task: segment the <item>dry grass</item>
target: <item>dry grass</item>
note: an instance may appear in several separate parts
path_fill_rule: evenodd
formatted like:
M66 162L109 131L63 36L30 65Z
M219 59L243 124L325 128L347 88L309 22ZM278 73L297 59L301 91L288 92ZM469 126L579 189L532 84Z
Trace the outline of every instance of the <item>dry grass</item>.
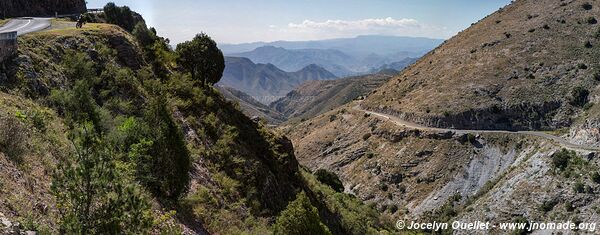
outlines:
M38 32L30 34L28 34L32 37L47 36L72 36L79 35L83 33L87 33L100 34L98 33L107 34L121 32L123 31L117 26L108 24L98 23L88 23L81 29L75 28L75 24L73 22L58 20L60 21L53 21L53 26L48 30Z

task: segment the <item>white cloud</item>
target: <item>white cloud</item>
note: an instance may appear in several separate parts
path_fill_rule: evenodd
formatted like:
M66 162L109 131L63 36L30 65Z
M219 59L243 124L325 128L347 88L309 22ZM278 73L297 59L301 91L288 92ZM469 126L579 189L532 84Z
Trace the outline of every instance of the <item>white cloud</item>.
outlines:
M288 33L311 38L330 38L374 34L404 36L421 36L428 37L445 38L453 34L446 29L432 26L424 24L415 19L395 19L391 17L386 18L353 20L329 20L318 22L310 20L305 20L300 23L289 23L286 28L280 29L284 33Z

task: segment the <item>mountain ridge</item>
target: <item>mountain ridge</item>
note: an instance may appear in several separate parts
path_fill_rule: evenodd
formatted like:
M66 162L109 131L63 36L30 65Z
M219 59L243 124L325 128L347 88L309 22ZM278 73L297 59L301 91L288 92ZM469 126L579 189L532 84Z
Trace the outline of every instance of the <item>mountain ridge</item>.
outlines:
M287 72L280 69L276 66L272 64L268 64L255 63L248 58L238 57L225 57L226 66L223 77L219 84L227 86L243 92L251 96L255 99L264 104L268 104L273 101L283 96L296 87L306 81L311 80L328 80L338 78L333 74L319 66L312 64L294 72Z

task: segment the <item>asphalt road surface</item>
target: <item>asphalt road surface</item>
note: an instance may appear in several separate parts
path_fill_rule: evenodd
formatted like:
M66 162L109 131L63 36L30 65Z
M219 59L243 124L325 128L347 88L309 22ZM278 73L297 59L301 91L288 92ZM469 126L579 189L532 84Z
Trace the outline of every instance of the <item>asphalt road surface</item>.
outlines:
M12 19L5 24L0 28L0 33L3 33L17 31L17 35L21 35L42 30L47 29L51 24L51 18L18 18L16 19Z
M390 115L382 113L375 112L362 109L360 105L356 105L353 109L364 112L368 114L382 118L392 122L397 125L400 126L413 129L426 130L432 131L447 132L451 131L460 134L473 133L471 134L492 133L500 133L518 135L524 135L535 136L551 140L557 143L563 147L572 149L588 151L600 151L600 148L598 147L586 145L581 145L569 142L569 141L560 137L549 134L544 132L534 131L516 131L494 130L462 130L454 129L436 128L428 127L415 123L404 121L397 117Z

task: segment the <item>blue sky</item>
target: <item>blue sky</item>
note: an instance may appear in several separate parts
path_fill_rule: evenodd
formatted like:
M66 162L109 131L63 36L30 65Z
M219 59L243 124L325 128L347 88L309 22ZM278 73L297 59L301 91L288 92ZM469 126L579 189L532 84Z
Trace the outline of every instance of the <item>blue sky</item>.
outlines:
M218 43L236 43L260 41L291 40L312 40L345 37L372 34L406 36L419 36L437 38L448 38L489 14L508 4L511 0L335 0L215 0L211 1L203 0L113 0L118 5L127 5L144 16L150 26L155 27L161 36L166 36L176 43L191 39L197 32L205 32L212 36ZM104 0L88 0L88 8L100 8L110 1Z

